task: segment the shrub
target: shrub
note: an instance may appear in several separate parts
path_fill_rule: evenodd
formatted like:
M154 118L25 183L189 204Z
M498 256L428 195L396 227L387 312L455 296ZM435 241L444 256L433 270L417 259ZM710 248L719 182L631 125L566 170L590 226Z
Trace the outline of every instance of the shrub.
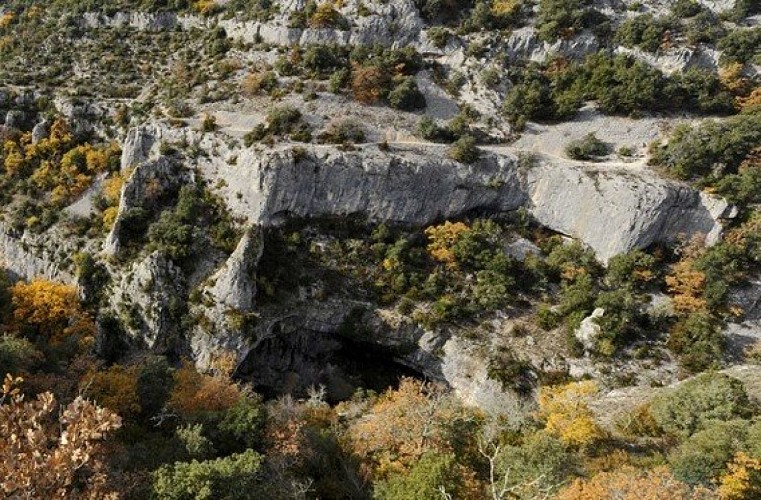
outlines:
M430 116L425 116L420 121L418 127L418 133L424 140L434 141L449 142L449 138L451 141L451 134L446 128L439 126Z
M746 440L749 426L748 422L743 420L736 420L726 422L716 421L706 425L705 429L696 433L683 442L679 447L669 458L670 463L675 477L690 484L701 484L707 486L711 485L718 477L737 451L743 447Z
M569 142L565 149L566 154L571 158L577 160L597 160L601 157L610 154L610 147L605 143L598 139L594 133L589 133L582 138Z
M440 500L442 487L450 494L456 494L462 487L462 477L457 469L455 460L453 455L448 455L429 453L424 455L411 468L407 473L396 474L387 480L377 482L374 491L374 498L381 500Z
M672 14L681 19L695 16L703 11L704 7L700 3L695 0L676 0L672 7Z
M273 71L265 71L267 72L250 73L243 81L241 85L241 90L243 94L250 97L258 94L261 92L269 92L276 88L277 88L278 82L277 77Z
M178 500L206 498L246 499L256 495L262 461L262 457L251 449L244 452L213 460L209 460L201 462L194 460L188 463L178 462L173 465L164 465L154 473L153 492L157 498L169 500Z
M214 115L206 114L208 115L204 115L201 128L203 132L211 132L215 131L217 127L216 118Z
M396 84L393 90L389 93L388 97L389 105L393 108L408 111L415 111L425 108L426 102L424 95L419 90L414 78L410 77L402 77Z
M504 482L518 491L517 498L534 498L545 495L556 489L575 473L579 466L578 461L574 455L568 452L561 441L543 432L538 432L527 437L521 446L508 446L497 456L496 465L496 477L500 483Z
M297 109L291 106L285 106L275 107L270 110L267 115L268 131L273 134L278 135L288 135L301 120L302 116L301 112Z
M374 104L385 98L388 94L391 83L391 75L380 66L364 66L354 65L352 72L352 94L355 100L363 104Z
M355 143L362 143L365 139L365 135L364 128L361 123L353 119L344 119L331 122L325 132L319 136L320 141L334 144Z
M761 114L736 116L722 122L712 121L705 121L697 125L681 125L675 128L667 144L651 147L652 163L666 167L675 175L682 179L689 179L698 176L709 176L718 167L725 173L736 173L741 163L761 141Z
M752 60L756 61L759 59L758 48L761 44L761 26L748 29L738 29L732 30L723 38L719 42L717 47L721 52L721 63L737 62L743 64Z
M664 34L671 27L665 22L656 18L650 14L644 14L625 20L615 33L615 42L628 47L637 47L649 52L656 52L659 48L663 40Z
M345 29L348 23L344 17L333 7L333 3L330 1L326 1L318 6L309 19L309 26L315 28L332 28Z
M679 356L680 366L691 373L696 373L718 365L722 360L725 342L720 323L706 312L694 312L673 326L670 332L667 344L672 351Z
M651 414L665 432L686 437L705 427L708 422L713 420L724 421L748 417L752 411L747 393L741 381L720 373L707 373L700 375L681 384L676 388L654 398L651 404Z
M461 138L456 141L447 152L447 156L459 162L467 164L476 162L480 157L480 151L476 144L474 137L468 135Z
M442 49L446 46L450 33L446 28L440 27L432 27L427 31L427 35L435 47Z
M544 41L553 41L559 38L569 38L586 28L593 28L600 34L604 33L609 27L610 21L602 14L588 6L592 3L587 0L540 0L538 16L536 22L539 38Z

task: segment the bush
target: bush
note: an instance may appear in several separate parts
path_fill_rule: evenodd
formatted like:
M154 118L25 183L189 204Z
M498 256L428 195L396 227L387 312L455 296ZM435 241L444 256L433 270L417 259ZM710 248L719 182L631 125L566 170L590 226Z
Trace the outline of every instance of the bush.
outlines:
M263 92L269 92L277 88L278 82L277 77L273 71L267 71L266 72L250 73L243 81L241 85L241 90L244 95L251 97Z
M351 85L353 98L357 101L363 104L374 104L386 98L390 89L391 83L391 76L385 69L379 66L364 66L354 65L352 73L352 83Z
M480 157L480 151L476 144L474 137L468 135L461 138L456 141L447 152L448 157L462 163L468 164L476 162Z
M743 161L761 141L761 114L737 116L721 122L713 121L705 121L697 125L681 125L676 127L665 145L655 145L651 150L651 162L669 169L673 174L682 179L712 175L716 169L725 174L736 173Z
M695 0L676 0L672 7L672 14L677 18L682 19L695 16L703 11L704 7L700 3Z
M628 47L637 47L649 52L656 52L659 48L663 40L664 34L670 27L668 23L656 18L650 14L644 14L625 20L615 33L615 42Z
M353 119L345 119L331 122L325 132L321 134L319 138L320 142L336 144L353 143L362 143L365 139L365 133L362 124Z
M222 458L200 462L195 460L188 463L178 462L173 465L164 465L154 473L153 491L157 498L168 500L190 500L202 498L223 498L231 500L239 499L243 500L256 496L262 462L262 457L251 449L245 452Z
M408 111L415 111L425 108L426 102L424 95L419 90L414 78L410 77L402 77L388 96L389 105L393 108Z
M675 477L690 484L710 486L725 469L726 465L738 450L743 448L748 434L749 422L742 420L723 422L718 421L708 424L705 429L696 433L683 442L679 447L669 458L670 463Z
M559 38L569 38L587 28L592 28L599 34L605 34L610 28L610 21L601 13L589 7L591 3L587 0L540 0L537 22L538 35L541 40L551 42Z
M561 441L543 432L537 432L527 438L521 446L508 446L497 456L497 477L500 482L504 481L509 485L518 489L521 498L534 498L542 496L555 489L575 473L579 466L577 459L573 454L568 452Z
M375 484L374 497L379 500L441 500L441 487L450 494L456 495L462 487L462 478L457 469L453 455L447 455L428 453L420 458L407 473L399 473L384 481L379 481Z
M721 63L737 62L743 64L752 61L758 64L761 57L758 51L758 47L761 46L761 26L748 29L736 29L731 31L723 38L719 42L717 47L721 52Z
M610 154L610 147L605 143L598 139L594 133L589 133L580 139L569 142L565 149L566 154L571 158L577 160L591 160L596 161L601 157Z
M720 323L706 312L694 312L676 324L671 330L667 343L668 348L678 355L681 367L691 373L696 373L719 365L723 357L725 340L722 331Z
M651 403L651 414L664 431L678 436L687 437L704 428L711 421L726 421L751 416L751 405L743 384L740 380L718 373L702 374L655 398Z

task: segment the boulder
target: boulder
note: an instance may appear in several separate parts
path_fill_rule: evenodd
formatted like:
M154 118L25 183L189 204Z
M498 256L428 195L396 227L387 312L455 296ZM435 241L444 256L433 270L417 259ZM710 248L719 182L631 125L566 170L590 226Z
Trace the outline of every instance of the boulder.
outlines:
M581 343L584 348L585 352L590 352L594 351L597 345L597 340L601 333L601 328L596 320L604 316L605 310L601 308L596 308L591 315L583 319L579 327L575 330L574 334L577 340Z

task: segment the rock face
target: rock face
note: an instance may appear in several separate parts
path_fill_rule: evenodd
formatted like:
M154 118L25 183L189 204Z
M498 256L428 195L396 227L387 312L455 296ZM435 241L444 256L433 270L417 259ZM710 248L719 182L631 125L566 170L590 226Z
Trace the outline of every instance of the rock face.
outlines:
M12 230L4 224L0 222L0 260L4 269L8 271L13 279L31 279L38 277L68 283L75 283L75 277L66 270L60 267L56 253L61 248L54 245L48 245L52 239L51 234L40 237L26 233L19 235L14 235Z
M47 120L43 120L34 126L32 133L32 143L35 144L48 137L50 125Z
M403 156L366 151L361 153L344 153L322 149L303 156L295 155L290 151L281 151L261 156L245 151L238 162L246 168L228 169L220 173L234 192L240 192L241 196L228 196L228 203L233 211L263 225L277 223L290 216L303 217L362 214L370 220L415 225L427 224L434 221L458 216L473 210L511 211L526 203L514 157L501 157L469 166L443 159L443 150L433 152L434 156L412 154Z
M177 339L174 334L178 332L178 317L181 311L177 309L185 292L185 280L183 272L169 259L157 251L149 255L141 261L132 264L129 270L121 275L119 280L113 288L114 292L110 296L110 306L122 319L131 337L149 349L161 351L169 347L175 348Z
M148 160L151 155L158 138L159 131L156 129L150 130L143 127L137 127L132 129L128 132L123 144L121 160L121 169L124 170L131 167L135 167L140 164Z
M233 253L224 265L212 279L214 284L210 291L214 297L217 304L240 311L249 312L253 309L256 290L256 269L264 249L261 235L258 229L249 228L241 239Z
M388 2L375 4L368 15L358 16L356 12L360 2L350 1L344 2L341 12L352 19L352 25L346 29L310 28L303 29L289 27L289 15L292 10L303 8L304 2L297 1L286 3L281 7L281 14L270 21L240 23L233 20L223 20L220 24L231 38L239 38L252 43L261 42L284 46L335 43L341 45L372 45L377 44L398 48L418 43L424 24L412 0L392 0Z
M230 187L227 199L233 212L262 225L278 224L289 217L312 217L360 214L371 220L412 225L423 225L476 212L503 212L525 207L538 223L553 230L581 240L592 248L604 263L614 255L658 242L670 242L698 233L707 235L709 243L716 241L721 230L721 219L733 217L732 208L721 200L702 194L686 185L661 179L645 171L619 170L596 170L592 167L556 159L541 161L531 168L521 169L515 156L508 152L488 155L472 166L444 159L444 150L430 148L425 151L399 155L367 151L351 153L315 149L303 156L284 149L258 156L247 151L241 155L238 167L223 169L218 173Z
M505 49L507 57L512 60L522 60L529 59L533 61L542 62L548 58L557 55L573 59L580 59L599 50L599 42L593 34L586 32L569 39L561 39L551 43L539 40L536 29L532 27L525 27L513 31L507 41Z
M135 223L130 220L130 214L133 209L141 208L167 190L183 181L184 176L177 165L167 157L160 157L155 160L145 162L138 165L123 185L116 219L103 245L103 252L107 255L117 255L123 247L125 235L132 229L131 225Z
M689 187L647 175L640 175L629 172L600 171L546 163L528 171L528 184L531 202L530 211L538 223L558 232L580 239L595 251L599 259L605 262L615 255L637 248L644 248L656 242L672 242L681 237L700 233L708 236L709 243L715 242L721 230L720 220L734 215L725 201L704 195Z

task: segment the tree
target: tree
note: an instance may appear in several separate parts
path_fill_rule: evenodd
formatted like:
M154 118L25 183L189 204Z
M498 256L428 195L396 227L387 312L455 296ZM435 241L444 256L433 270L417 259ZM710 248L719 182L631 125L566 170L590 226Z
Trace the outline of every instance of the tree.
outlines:
M462 478L459 474L453 455L449 454L441 454L427 453L420 458L410 469L407 473L401 473L393 475L387 480L377 482L375 486L374 497L379 500L440 500L444 494L452 496L457 494L462 487Z
M18 282L11 289L14 325L21 331L30 330L36 335L41 335L54 340L60 340L62 337L75 334L94 335L94 324L89 316L83 310L80 304L74 287L41 279L36 279L28 283Z
M220 412L233 407L239 400L242 394L241 389L226 377L218 375L208 375L199 373L191 363L186 361L174 374L174 385L168 403L168 407L177 412L180 416L189 421L193 421L207 413Z
M643 470L628 465L614 471L598 473L589 479L578 479L558 493L555 500L597 500L611 498L619 500L683 500L687 498L710 498L707 491L702 496L694 495L690 486L674 478L667 468L662 466L651 470Z
M588 447L605 437L605 432L596 422L588 404L589 398L598 393L599 388L596 382L592 381L570 383L565 385L541 388L538 398L539 409L537 415L545 424L545 431L554 436L558 437L564 444L576 447Z
M670 455L669 460L675 477L690 484L708 486L714 483L724 471L731 458L746 445L749 423L745 420L723 421L714 421L706 425L704 429L695 433L686 440Z
M364 66L354 63L352 70L352 79L351 88L354 99L360 103L370 105L378 102L387 96L391 82L391 75L380 66Z
M231 500L244 500L252 498L267 498L260 489L262 457L251 449L245 452L207 461L178 462L173 465L166 465L154 472L153 493L159 500L210 500L214 499Z
M391 473L408 470L427 452L448 453L452 450L447 438L448 428L462 416L462 411L445 393L442 387L408 378L403 378L397 390L388 390L377 399L363 418L353 423L348 430L353 451L371 466L376 477L388 477Z
M31 401L27 401L16 387L22 380L7 376L3 385L0 400L0 489L6 498L116 498L116 494L107 491L104 458L104 439L121 425L121 419L111 411L99 407L79 397L59 411L55 398L50 392L41 394Z
M425 108L426 104L425 97L419 89L413 77L400 77L393 90L389 93L388 97L389 105L393 108L408 111L415 111Z
M743 383L739 380L720 373L705 373L683 383L676 388L654 398L651 404L651 414L664 431L680 436L688 436L700 429L710 420L727 421L732 419L749 417L751 410L751 406Z
M565 149L566 154L572 159L579 160L592 160L596 161L601 157L610 153L610 147L605 143L598 139L595 134L590 132L582 138L569 142Z
M83 392L93 398L95 402L115 412L123 417L136 416L141 410L138 392L138 372L136 367L127 367L120 365L114 365L104 370L90 372L80 383L80 387Z
M754 458L743 452L737 452L733 460L728 466L727 472L721 476L718 489L719 497L723 500L743 500L755 498L761 498L761 460Z
M574 454L568 452L564 444L558 439L543 432L538 432L527 437L520 446L508 446L494 450L495 479L491 481L492 486L492 499L497 500L504 498L540 498L555 490L577 471L579 465ZM481 452L488 458L489 454ZM498 489L493 486L499 485Z
M437 226L431 226L425 229L425 233L429 241L427 249L432 258L453 268L457 267L456 257L453 252L453 247L462 236L471 230L469 226L462 222L454 222L447 221Z
M479 148L477 147L475 138L470 135L465 135L453 143L447 152L447 156L452 159L461 163L469 164L474 163L480 158L481 152Z

